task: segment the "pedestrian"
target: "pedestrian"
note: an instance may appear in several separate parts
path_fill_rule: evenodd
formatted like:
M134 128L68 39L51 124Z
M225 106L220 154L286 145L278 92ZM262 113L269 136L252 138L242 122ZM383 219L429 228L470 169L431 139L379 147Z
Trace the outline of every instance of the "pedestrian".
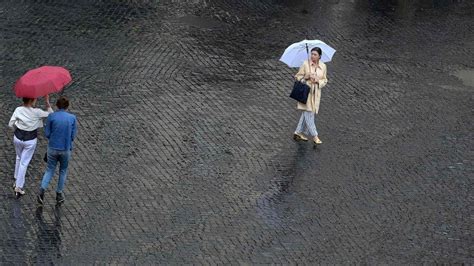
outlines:
M76 116L68 112L69 100L63 96L57 100L56 105L58 109L53 113L48 116L45 127L45 134L48 139L47 160L47 167L43 176L37 200L40 205L43 205L44 199L44 194L54 174L56 167L59 161L59 178L56 190L56 200L57 204L63 203L65 199L63 192L67 176L68 166L71 154L72 146L77 131Z
M322 53L320 47L316 47L311 50L311 56L310 60L305 60L295 77L298 81L304 79L311 89L308 96L308 99L306 104L299 102L297 104L297 109L303 111L296 129L294 133L293 138L298 141L300 140L307 141L308 139L303 133L312 136L314 144L322 144L322 141L319 139L315 121L315 114L318 114L321 96L321 90L327 83L327 69L325 64L320 60Z
M14 131L13 141L16 154L16 158L14 176L14 191L17 198L25 194L24 188L26 172L29 164L34 154L37 144L38 128L43 127L43 119L47 117L53 111L49 102L49 96L46 94L45 99L46 111L35 107L38 99L32 98L23 98L23 105L16 108L8 124Z

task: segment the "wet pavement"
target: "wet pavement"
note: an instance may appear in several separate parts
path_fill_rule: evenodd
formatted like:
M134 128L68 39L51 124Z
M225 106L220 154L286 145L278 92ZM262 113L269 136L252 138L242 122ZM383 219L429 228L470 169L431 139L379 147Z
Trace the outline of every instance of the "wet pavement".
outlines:
M0 264L75 264L80 263L195 264L305 264L322 263L341 264L474 263L472 252L473 196L472 125L474 49L473 1L325 1L303 0L225 1L203 0L171 1L9 1L0 3L0 88L1 126L0 152ZM27 174L26 195L19 200L14 199L10 185L14 167L14 152L8 118L19 103L10 90L16 79L28 69L44 64L64 66L71 70L75 82L63 93L72 99L71 111L79 117L79 129L65 192L67 201L60 207L54 207L54 186L47 192L45 208L37 209L34 197L45 166L41 159L47 143L42 136ZM299 114L289 96L294 71L277 60L286 46L305 38L324 40L338 51L328 65L329 84L324 89L317 124L323 145L314 149L310 143L296 143L291 138Z

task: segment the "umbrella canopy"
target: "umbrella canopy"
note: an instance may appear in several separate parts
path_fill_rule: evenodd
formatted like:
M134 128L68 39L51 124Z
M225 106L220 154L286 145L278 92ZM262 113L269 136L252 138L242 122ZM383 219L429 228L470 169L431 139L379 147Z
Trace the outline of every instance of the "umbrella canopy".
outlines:
M13 89L17 97L38 98L46 95L52 93L58 92L62 90L72 79L69 71L62 67L52 66L44 66L29 71L22 76L15 84Z
M303 41L295 43L289 46L284 52L280 59L280 60L286 64L290 67L300 67L306 59L308 60L311 49L315 47L319 47L322 51L321 60L324 62L330 62L336 50L328 45L322 41L318 40L303 40Z

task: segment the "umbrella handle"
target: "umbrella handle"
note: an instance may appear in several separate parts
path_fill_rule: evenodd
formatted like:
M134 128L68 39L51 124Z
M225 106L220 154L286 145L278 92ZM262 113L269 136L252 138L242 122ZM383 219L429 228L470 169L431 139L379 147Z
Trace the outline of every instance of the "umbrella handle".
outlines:
M309 72L311 76L311 62L309 50L307 43L306 44L306 48L308 59Z
M310 64L310 60L309 49L307 43L305 44L306 46L307 55L308 59L308 63Z

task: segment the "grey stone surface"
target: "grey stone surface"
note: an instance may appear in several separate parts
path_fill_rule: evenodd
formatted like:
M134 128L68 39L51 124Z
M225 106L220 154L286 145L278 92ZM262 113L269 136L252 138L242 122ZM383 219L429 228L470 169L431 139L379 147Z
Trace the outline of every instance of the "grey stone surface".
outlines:
M0 125L0 264L93 264L268 264L343 264L474 263L472 252L473 197L472 192L473 86L461 79L473 71L473 5L471 1L290 1L286 0L90 1L9 1L0 2ZM71 111L79 117L79 129L65 192L67 201L59 209L54 206L54 181L46 195L44 210L36 209L35 194L45 167L41 157L46 148L46 140L41 135L36 154L28 170L24 197L16 201L10 187L14 166L12 134L6 123L19 102L10 91L14 81L27 70L42 65L61 65L71 70L75 82L63 92L72 99ZM323 40L337 49L333 62L328 63L329 84L324 88L317 126L324 144L316 149L309 143L296 143L291 138L299 115L289 95L294 70L277 61L285 47L306 38Z

